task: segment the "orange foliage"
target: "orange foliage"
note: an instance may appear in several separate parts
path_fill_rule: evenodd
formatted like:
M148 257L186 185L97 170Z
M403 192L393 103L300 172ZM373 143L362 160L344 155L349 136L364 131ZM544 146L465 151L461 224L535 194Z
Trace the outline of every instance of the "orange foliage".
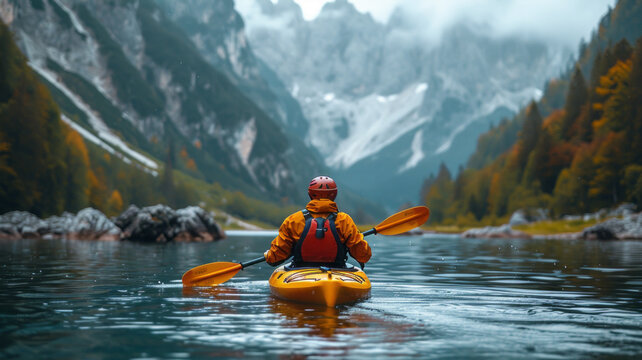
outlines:
M111 194L111 195L107 203L107 207L112 214L116 214L122 210L123 206L123 201L120 193L118 190L114 190Z
M195 140L193 144L196 148L200 150L202 148L202 144L200 140Z
M188 153L185 147L183 147L180 152L180 154L181 158L186 159L189 157Z
M197 171L197 166L194 160L190 158L187 162L186 165L187 169L194 171Z
M69 127L66 135L65 140L66 145L73 149L75 153L79 156L84 164L88 166L90 162L87 148L82 137L79 133Z
M91 170L88 171L89 185L89 189L90 191L89 196L90 206L97 208L103 208L103 203L104 205L107 189L105 182L105 178L103 169L99 167L95 172Z
M492 204L494 203L493 199L498 199L501 191L501 177L499 173L494 173L492 176L490 184L489 194L488 198L488 202Z
M548 160L545 166L547 168L559 169L561 167L568 167L572 162L578 147L571 143L565 142L554 145L550 148L548 155Z
M543 122L542 128L547 131L556 139L560 139L562 136L561 131L562 133L562 123L566 115L566 111L562 109L553 111Z
M622 126L620 117L627 115L620 112L627 112L627 108L622 106L630 102L628 90L630 86L629 81L632 68L632 60L630 59L624 62L618 60L608 71L606 75L600 77L599 85L596 88L595 92L605 98L603 103L595 103L592 108L603 112L601 117L592 124L595 134L605 133L607 129L614 130L620 130Z

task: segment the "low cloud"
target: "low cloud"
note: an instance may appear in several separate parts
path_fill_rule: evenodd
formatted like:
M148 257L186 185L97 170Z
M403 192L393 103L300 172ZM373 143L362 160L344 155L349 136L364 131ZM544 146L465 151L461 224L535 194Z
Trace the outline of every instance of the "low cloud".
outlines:
M543 41L550 44L575 47L582 38L589 39L591 31L595 29L600 18L607 11L609 6L613 6L615 0L540 0L536 1L514 0L481 1L473 0L426 1L399 0L399 5L414 28L433 41L439 41L445 31L456 24L464 22L486 29L491 36L504 37L516 36L530 39Z
M394 11L402 11L407 27L403 31L419 35L426 41L433 44L438 44L446 30L459 23L467 23L491 36L500 37L520 37L526 39L543 41L551 45L576 48L581 38L588 39L592 31L596 29L598 21L607 10L609 6L613 7L617 0L540 0L536 1L520 0L450 0L446 1L434 0L349 0L361 12L369 12L378 22L387 23ZM286 28L290 19L284 18L276 19L264 15L255 0L236 0L237 10L244 16L249 32L253 27ZM303 9L304 17L308 20L313 19L328 0L295 0Z

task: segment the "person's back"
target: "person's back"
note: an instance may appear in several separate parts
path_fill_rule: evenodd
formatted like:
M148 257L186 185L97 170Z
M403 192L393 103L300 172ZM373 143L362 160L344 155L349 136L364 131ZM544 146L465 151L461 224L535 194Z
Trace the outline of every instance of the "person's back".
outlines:
M334 200L337 194L336 183L329 177L322 176L312 179L308 191L311 200L304 210L296 212L285 219L279 230L279 234L272 242L270 249L265 252L266 261L273 266L279 265L293 255L293 266L297 267L314 266L345 267L348 253L363 266L371 258L371 250L368 244L349 215L339 211Z

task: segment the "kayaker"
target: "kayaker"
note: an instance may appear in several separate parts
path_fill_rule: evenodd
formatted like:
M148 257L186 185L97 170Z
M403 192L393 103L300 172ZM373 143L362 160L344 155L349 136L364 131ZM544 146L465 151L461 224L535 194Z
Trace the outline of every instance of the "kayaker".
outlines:
M311 180L308 189L310 200L305 209L292 214L286 218L280 227L278 236L272 241L270 249L263 253L268 264L276 266L293 257L292 267L313 267L324 266L338 268L346 267L347 254L350 254L363 268L371 256L371 249L352 219L348 214L338 211L337 205L334 201L338 191L336 183L332 178L325 176L318 176Z

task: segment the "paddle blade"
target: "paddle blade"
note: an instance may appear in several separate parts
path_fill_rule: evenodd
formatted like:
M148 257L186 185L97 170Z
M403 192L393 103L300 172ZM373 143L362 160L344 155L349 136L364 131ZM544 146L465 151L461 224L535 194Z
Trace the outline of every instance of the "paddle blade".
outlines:
M183 286L214 286L225 282L235 276L242 268L241 264L230 262L216 262L198 266L189 270L183 275L182 280Z
M388 235L395 235L406 232L422 225L429 219L430 211L426 206L419 206L404 210L389 217L375 227L377 234Z

